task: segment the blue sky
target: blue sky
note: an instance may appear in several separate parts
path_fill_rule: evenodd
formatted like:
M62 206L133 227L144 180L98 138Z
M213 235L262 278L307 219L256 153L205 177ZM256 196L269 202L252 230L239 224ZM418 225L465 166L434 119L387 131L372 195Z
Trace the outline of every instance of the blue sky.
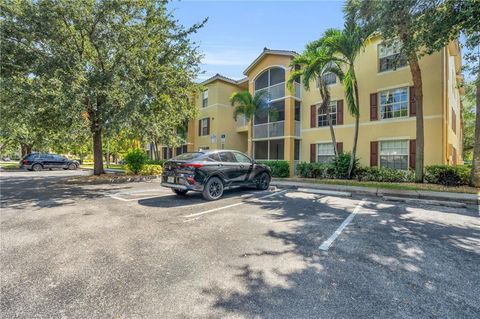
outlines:
M343 24L342 1L265 1L217 1L185 0L181 2L174 2L169 4L170 8L174 9L174 15L185 27L209 17L208 24L192 37L199 45L204 55L202 69L206 72L200 76L199 80L205 79L217 73L236 79L243 78L243 71L261 52L263 48L291 50L301 52L308 42L317 39L328 28L341 28Z

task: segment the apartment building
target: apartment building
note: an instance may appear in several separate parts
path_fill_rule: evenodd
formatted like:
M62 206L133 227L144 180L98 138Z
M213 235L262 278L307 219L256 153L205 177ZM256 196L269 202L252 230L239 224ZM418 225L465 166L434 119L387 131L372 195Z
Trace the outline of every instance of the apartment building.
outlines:
M248 153L256 159L277 160L286 160L290 162L292 175L297 162L327 162L333 157L333 147L326 117L319 109L321 98L315 83L311 83L309 92L295 81L293 91L287 88L286 82L291 71L290 63L296 53L292 51L265 49L244 71L245 78L238 81L227 78L218 74L202 83L205 89L196 99L199 115L198 119L189 123L186 150L191 151L201 149L237 149ZM413 83L410 71L405 61L394 64L394 57L400 53L397 46L384 47L380 36L373 39L358 56L355 69L359 85L360 121L357 154L361 165L389 167L400 169L415 168L416 117L413 102ZM462 136L460 92L458 86L461 80L461 57L458 42L454 41L438 52L419 60L422 71L424 105L425 165L462 163ZM329 84L331 95L331 109L338 147L342 151L352 151L354 131L354 119L348 112L342 85L334 74L326 74L325 79ZM247 89L253 94L260 90L267 90L271 106L277 110L273 117L266 112L260 112L255 116L252 131L243 118L233 120L233 109L228 101L232 93ZM250 146L249 140L253 140L252 150Z

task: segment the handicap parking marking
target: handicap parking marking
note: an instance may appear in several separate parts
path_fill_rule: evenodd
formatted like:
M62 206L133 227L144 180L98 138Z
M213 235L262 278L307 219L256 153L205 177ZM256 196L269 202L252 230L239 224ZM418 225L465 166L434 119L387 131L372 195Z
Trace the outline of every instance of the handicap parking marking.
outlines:
M357 214L358 214L363 207L367 200L366 198L363 198L356 206L354 210L342 223L330 237L324 242L322 244L319 248L320 250L327 251L335 240L341 233L346 226L350 223L355 216Z
M183 216L181 217L188 219L195 217L222 210L250 203L259 201L259 200L282 194L286 192L287 192L287 190L283 190L281 191L277 191L267 195L257 198L254 199L250 201L244 201L237 203L220 207L212 209L197 213L195 213ZM245 199L248 199L255 196L255 193L250 196ZM189 221L191 220L186 220Z

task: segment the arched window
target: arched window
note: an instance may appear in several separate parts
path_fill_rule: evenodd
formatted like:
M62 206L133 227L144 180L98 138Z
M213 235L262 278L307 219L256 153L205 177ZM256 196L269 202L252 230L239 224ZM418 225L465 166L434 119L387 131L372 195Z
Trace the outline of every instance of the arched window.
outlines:
M273 67L264 71L259 75L257 77L254 82L255 92L262 90L267 90L268 92L269 100L273 100L285 97L285 69L278 67Z

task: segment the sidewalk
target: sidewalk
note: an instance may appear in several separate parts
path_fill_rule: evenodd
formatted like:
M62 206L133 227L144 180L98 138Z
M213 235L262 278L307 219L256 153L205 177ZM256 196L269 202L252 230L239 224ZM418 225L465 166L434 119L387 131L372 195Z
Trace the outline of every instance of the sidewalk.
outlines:
M374 187L366 187L356 186L338 185L314 183L294 181L288 181L284 179L280 180L274 178L271 182L271 185L283 188L306 188L331 191L336 192L347 192L353 194L375 196L392 199L397 198L430 200L444 202L457 202L469 204L480 205L480 198L479 194L456 193L446 192L427 191L417 190L405 190L385 189Z

